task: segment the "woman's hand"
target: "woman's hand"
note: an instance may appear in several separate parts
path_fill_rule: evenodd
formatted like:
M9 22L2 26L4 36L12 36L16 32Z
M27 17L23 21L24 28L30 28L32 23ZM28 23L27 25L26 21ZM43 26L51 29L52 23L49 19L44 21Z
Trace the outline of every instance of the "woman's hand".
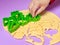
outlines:
M33 17L40 13L44 10L45 10L48 5L49 5L50 1L51 0L32 0L29 6L30 13L31 13Z

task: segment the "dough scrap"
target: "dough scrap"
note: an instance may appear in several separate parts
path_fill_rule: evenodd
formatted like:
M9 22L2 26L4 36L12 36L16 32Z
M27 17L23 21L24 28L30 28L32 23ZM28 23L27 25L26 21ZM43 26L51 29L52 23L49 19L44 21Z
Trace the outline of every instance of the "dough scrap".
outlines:
M60 35L60 18L59 18L54 14L48 11L46 11L43 15L42 13L41 19L39 21L35 22L30 22L26 25L24 26L20 26L20 28L19 28L14 32L9 34L11 35L15 38L17 39L21 39L25 36L24 35L26 36L26 40L28 40L30 34L30 36L35 36L39 38L40 38L40 36L44 36L45 35L46 36L44 32L45 32L46 28L47 30L50 29L54 29L58 30L58 33L51 37L52 39L50 43L51 44L53 44L59 41L60 41L60 37L59 39ZM22 11L24 15L28 14L29 12L29 10L22 10L21 13ZM8 33L8 29L7 26L5 27L4 28ZM34 44L36 45L37 43L35 42ZM33 40L32 43L31 41L29 41L33 44ZM42 45L42 43L40 44ZM42 37L42 38L43 38L44 37ZM29 40L30 40L30 39L29 38ZM41 39L44 40L42 42L45 40ZM39 42L38 44L39 45Z

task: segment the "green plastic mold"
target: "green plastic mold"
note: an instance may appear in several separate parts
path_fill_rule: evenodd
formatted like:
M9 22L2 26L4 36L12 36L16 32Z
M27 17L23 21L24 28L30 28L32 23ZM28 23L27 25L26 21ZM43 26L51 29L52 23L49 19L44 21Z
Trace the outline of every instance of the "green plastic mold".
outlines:
M3 22L4 26L8 26L8 31L11 33L15 32L20 26L23 26L29 23L30 22L35 22L40 20L41 16L38 14L37 16L33 17L32 16L30 13L26 15L26 17L23 16L25 15L21 12L17 11L13 11L12 13L11 11L11 16L7 18L8 17L4 18L3 17Z

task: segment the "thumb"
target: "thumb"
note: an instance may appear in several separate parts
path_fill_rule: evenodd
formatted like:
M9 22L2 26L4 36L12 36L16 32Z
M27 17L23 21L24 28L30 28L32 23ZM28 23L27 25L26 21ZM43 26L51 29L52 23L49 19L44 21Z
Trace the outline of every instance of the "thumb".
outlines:
M40 13L44 10L45 10L46 7L42 6L36 13L36 15Z

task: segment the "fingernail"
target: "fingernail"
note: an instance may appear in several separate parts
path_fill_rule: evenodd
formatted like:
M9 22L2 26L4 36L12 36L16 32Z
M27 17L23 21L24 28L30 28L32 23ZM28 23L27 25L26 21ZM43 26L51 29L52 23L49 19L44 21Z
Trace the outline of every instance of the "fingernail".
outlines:
M34 15L31 16L34 17Z

